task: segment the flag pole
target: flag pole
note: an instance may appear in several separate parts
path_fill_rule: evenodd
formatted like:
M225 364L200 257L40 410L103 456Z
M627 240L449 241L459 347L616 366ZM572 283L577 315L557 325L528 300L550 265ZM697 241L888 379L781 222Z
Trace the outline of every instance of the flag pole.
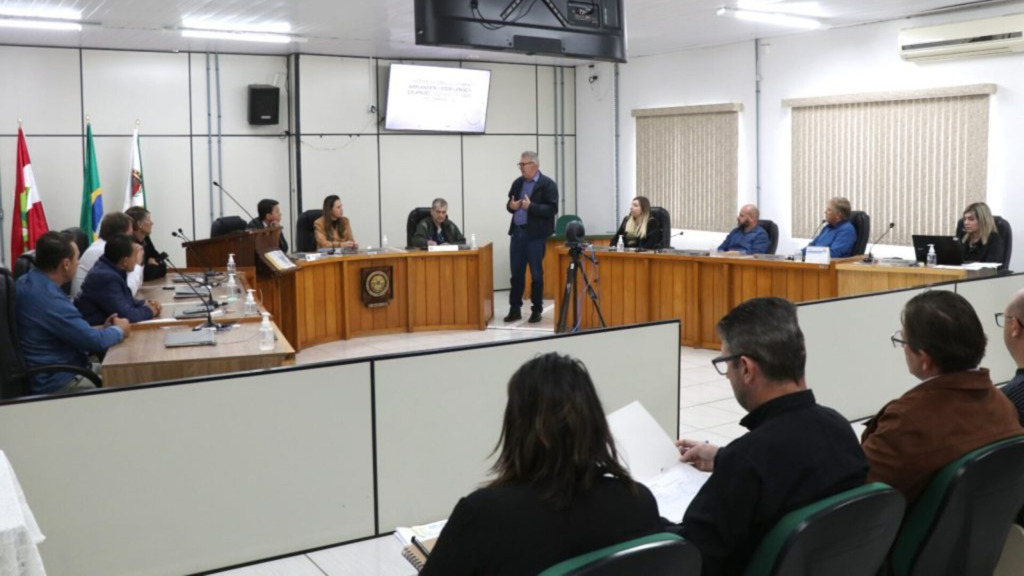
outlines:
M0 202L0 260L6 262L7 247L6 246L6 234L4 226L5 218L5 214L2 206L2 202ZM0 198L2 198L2 178L0 178ZM7 268L13 271L14 263L12 261ZM18 127L21 128L22 124L22 119L18 118Z

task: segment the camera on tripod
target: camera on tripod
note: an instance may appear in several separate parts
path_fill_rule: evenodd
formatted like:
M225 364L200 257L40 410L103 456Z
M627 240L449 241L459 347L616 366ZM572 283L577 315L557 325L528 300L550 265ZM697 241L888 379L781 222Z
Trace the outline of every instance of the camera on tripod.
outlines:
M579 327L580 319L580 311L578 307L578 278L581 277L585 292L590 299L602 327L606 325L599 304L598 296L583 269L581 258L585 248L589 246L585 241L585 229L582 220L576 219L567 223L565 230L565 244L568 248L570 260L566 274L567 281L563 293L556 330L557 333L563 333L569 329L568 318L569 307L572 307L572 326L574 331ZM591 259L596 267L597 259Z
M565 245L570 248L570 253L578 257L582 250L587 244L585 241L585 228L582 220L572 220L566 225L565 232Z

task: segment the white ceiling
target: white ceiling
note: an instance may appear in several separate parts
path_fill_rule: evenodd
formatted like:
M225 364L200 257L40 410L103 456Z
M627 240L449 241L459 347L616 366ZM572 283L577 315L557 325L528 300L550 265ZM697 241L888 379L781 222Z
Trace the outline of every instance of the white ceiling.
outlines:
M576 64L580 61L527 56L509 53L415 46L413 0L0 0L0 6L7 8L41 7L79 9L86 21L97 24L76 32L46 32L0 28L0 44L146 50L270 54L307 53L404 59L475 59L510 62ZM802 0L625 0L628 56L637 57L678 51L683 49L798 33L794 30L718 17L714 12L723 5L733 7L739 2L756 2L785 8L814 8L830 26L846 26L968 6L1003 3L1010 0L824 0L815 3ZM269 21L291 23L293 34L307 38L308 42L279 45L217 40L182 39L176 29L188 16L249 25Z

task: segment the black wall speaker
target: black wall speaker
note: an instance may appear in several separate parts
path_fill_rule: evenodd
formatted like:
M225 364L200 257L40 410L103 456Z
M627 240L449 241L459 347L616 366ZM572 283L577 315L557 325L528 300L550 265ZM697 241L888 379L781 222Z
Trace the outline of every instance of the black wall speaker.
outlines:
M248 88L248 124L253 125L271 125L279 123L279 113L280 91L278 87L270 85L250 84Z

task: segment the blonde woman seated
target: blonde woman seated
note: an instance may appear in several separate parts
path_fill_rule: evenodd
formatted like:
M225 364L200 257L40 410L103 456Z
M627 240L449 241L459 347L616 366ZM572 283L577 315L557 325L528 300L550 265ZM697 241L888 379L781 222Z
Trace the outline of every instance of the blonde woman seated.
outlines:
M645 197L640 196L633 199L629 214L623 221L612 240L611 246L616 246L620 237L623 239L624 246L628 248L657 249L661 247L663 234L667 231L662 231L658 219L652 218L650 201Z
M611 545L662 531L656 502L648 489L632 480L627 470L620 464L602 406L587 370L578 360L551 352L521 365L508 383L508 399L499 443L500 453L492 469L496 477L483 487L458 501L420 575L477 574L492 576L535 574L564 560Z
M314 222L314 233L318 249L327 248L341 248L354 249L359 247L354 240L349 220L343 216L343 207L340 198L336 195L330 195L325 198L323 206L323 215Z
M963 214L963 235L960 239L963 258L964 262L982 262L1003 263L1005 247L1002 237L997 232L995 221L987 204L980 202L969 204Z

